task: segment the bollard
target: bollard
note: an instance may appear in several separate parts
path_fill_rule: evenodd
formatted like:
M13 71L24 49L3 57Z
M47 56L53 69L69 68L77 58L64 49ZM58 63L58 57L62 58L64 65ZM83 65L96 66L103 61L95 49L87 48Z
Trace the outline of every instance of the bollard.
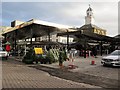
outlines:
M64 68L63 67L63 63L59 63L60 69Z
M74 59L72 59L72 64L74 61Z
M94 55L91 56L94 58Z
M71 69L75 69L74 61L73 56L72 54L70 60L71 64L68 65L68 68Z
M87 59L89 56L87 53L86 55Z
M91 65L96 65L94 60L92 60L91 63Z

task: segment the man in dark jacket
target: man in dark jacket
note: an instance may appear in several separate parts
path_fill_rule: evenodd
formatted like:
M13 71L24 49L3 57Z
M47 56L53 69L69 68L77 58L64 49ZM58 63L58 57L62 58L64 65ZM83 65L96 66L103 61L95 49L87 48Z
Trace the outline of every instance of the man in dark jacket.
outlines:
M95 45L92 49L92 52L95 58L98 58L96 57L97 55L97 47Z

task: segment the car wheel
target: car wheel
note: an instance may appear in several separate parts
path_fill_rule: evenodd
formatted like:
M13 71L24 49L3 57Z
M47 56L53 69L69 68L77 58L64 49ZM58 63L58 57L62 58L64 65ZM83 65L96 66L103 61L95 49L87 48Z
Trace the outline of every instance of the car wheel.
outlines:
M104 68L106 65L104 62L103 64Z

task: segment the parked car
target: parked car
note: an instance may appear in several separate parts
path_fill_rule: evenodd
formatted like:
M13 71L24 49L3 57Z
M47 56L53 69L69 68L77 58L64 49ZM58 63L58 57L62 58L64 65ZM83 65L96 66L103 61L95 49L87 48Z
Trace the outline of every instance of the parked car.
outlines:
M107 65L116 66L120 66L120 50L116 50L114 51L110 54L104 57L103 57L101 62L104 66Z
M0 58L5 59L7 60L8 56L8 52L3 50L1 46L0 48Z

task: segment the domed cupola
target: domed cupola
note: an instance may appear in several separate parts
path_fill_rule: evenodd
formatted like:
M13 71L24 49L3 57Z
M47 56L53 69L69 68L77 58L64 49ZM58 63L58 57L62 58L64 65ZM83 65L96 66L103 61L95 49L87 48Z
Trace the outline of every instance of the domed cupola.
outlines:
M91 7L90 8L90 4L89 7L86 12L87 14L87 16L92 16L93 13L91 12L93 11Z
M89 9L88 7L87 11L92 11L92 9L89 4Z

